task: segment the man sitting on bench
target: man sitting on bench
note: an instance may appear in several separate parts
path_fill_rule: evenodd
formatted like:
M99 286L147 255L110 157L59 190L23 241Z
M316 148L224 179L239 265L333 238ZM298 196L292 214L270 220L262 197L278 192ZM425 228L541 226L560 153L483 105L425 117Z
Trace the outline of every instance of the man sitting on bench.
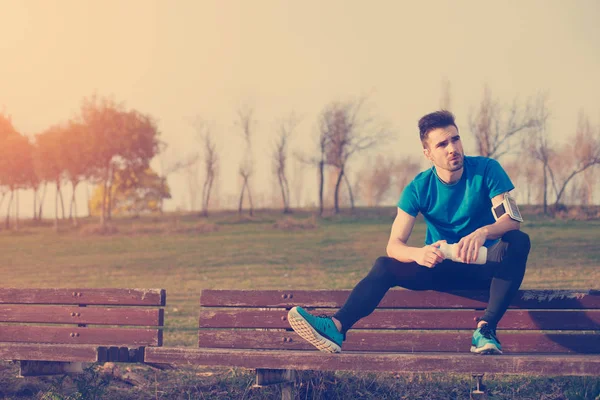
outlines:
M519 230L522 219L515 202L508 194L514 187L509 177L497 161L489 158L465 156L453 113L442 110L426 115L420 119L418 124L425 157L433 163L432 168L419 174L403 189L387 247L387 257L378 258L368 275L355 286L342 308L331 317L315 317L299 306L289 310L288 319L291 326L299 335L323 352L339 353L347 331L360 319L372 313L389 289L396 286L414 290L435 290L440 291L489 289L489 301L483 317L479 319L473 336L471 351L480 354L501 354L501 346L496 336L496 327L522 283L530 246L529 236ZM423 214L427 227L425 246L421 248L407 246L418 212ZM487 247L487 257L483 265L475 264L482 246ZM449 253L444 256L443 249L455 242L457 250L451 261Z

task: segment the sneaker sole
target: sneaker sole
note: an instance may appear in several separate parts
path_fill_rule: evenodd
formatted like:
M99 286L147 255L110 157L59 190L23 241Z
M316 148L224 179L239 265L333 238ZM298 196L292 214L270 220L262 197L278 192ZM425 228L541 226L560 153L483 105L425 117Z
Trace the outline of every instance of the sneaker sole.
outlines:
M490 343L489 343L479 348L474 347L476 346L471 346L470 351L473 353L483 355L498 354L502 354L502 351L499 349L494 345Z
M322 352L331 353L341 353L341 347L334 342L322 336L297 312L296 307L293 307L288 313L288 320L290 325L298 335L310 343Z

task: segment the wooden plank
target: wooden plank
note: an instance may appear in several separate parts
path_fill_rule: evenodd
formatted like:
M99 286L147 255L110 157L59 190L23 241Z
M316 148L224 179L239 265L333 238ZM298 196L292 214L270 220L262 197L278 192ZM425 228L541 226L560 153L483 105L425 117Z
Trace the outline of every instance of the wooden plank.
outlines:
M483 315L482 311L468 310L413 310L401 309L397 310L381 309L359 321L352 329L470 329L475 327L475 318ZM499 329L550 330L600 330L600 310L589 311L519 310L509 310L499 324ZM287 318L287 310L227 309L201 308L198 328L275 328L286 329L290 327ZM313 314L318 315L329 311L325 309L310 310Z
M164 310L156 308L152 309L148 308L133 308L121 307L115 308L97 307L93 306L89 307L85 307L54 305L50 306L36 305L0 305L0 322L41 323L52 323L63 324L67 323L82 324L115 325L148 326L162 326L164 323Z
M69 289L61 288L57 289L43 288L0 288L0 304L66 304L89 305L113 305L164 306L166 303L166 291L163 289L143 289L95 288L75 288Z
M398 352L469 352L471 344L472 331L434 332L407 331L383 332L352 330L347 333L347 338L342 347L343 351ZM580 333L576 334L560 333L545 333L525 331L519 333L511 332L499 332L499 337L503 350L507 353L555 353L600 354L600 335L593 333ZM206 348L256 349L317 350L293 331L287 331L208 329L199 330L199 347Z
M337 308L342 306L350 293L348 290L208 290L203 290L200 299L201 306L210 307L275 307L290 308L297 305L310 307ZM378 308L465 308L482 309L486 307L489 295L487 291L456 291L447 293L431 291L415 291L395 289L388 292L380 304ZM589 290L520 290L510 308L535 309L600 309L600 290Z
M43 343L66 344L88 344L146 346L158 346L162 345L162 330L157 329L123 328L104 328L70 327L34 326L18 325L0 325L0 342Z
M479 356L468 354L422 354L400 353L393 354L371 353L357 353L347 352L339 354L327 354L319 352L297 351L237 350L178 348L161 347L163 348L147 348L145 352L145 363L238 367L257 369L262 368L304 370L329 370L411 372L493 373L502 374L555 375L600 375L600 357L581 355L517 355Z
M46 344L35 343L31 344L27 343L0 343L0 359L5 360L24 360L78 362L96 362L98 359L97 347L93 345L68 345Z

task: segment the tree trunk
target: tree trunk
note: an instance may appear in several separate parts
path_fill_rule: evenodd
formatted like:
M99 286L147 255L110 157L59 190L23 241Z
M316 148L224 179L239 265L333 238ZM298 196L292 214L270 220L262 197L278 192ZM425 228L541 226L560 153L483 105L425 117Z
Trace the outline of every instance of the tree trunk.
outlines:
M78 221L77 212L77 202L75 198L74 200L74 218L73 222L74 226L78 226L79 225Z
M7 206L7 211L5 224L5 228L8 229L10 228L10 212L12 204L12 202L14 194L14 189L11 188L10 191L11 195L9 199L9 202Z
M76 188L79 182L77 181L72 181L72 194L70 210L70 214L73 213L73 219L72 217L73 226L78 226L77 212L76 197ZM70 217L71 219L71 214Z
M323 202L324 182L324 161L320 161L319 164L319 215L322 216L323 214L324 206Z
M206 201L207 195L207 190L210 179L210 175L208 172L207 175L203 184L202 194L201 207L201 211L200 215L206 217L208 216L207 205L207 199Z
M64 221L65 217L65 211L64 202L62 194L62 192L61 187L58 192L60 200L62 212L62 218Z
M33 221L35 222L37 219L37 197L39 186L31 188L33 189Z
M548 206L547 197L547 166L548 165L544 164L543 177L543 211L546 216L547 214L547 204Z
M42 192L42 196L40 200L39 207L38 215L38 219L41 223L42 219L43 205L45 198L46 191L48 182L44 182L44 184Z
M289 185L287 178L283 174L283 182L285 189L284 188L286 195L286 202L284 212L285 213L287 214L292 213L291 206L290 192Z
M60 189L60 185L59 181L56 181L56 185L55 202L55 213L54 228L57 233L58 231L58 204Z
M200 215L205 217L209 216L208 215L206 204L206 193L207 187L210 177L207 175L203 185L202 194L201 207L201 211Z
M15 216L15 230L19 231L19 189L16 189Z
M349 197L351 205L351 210L354 210L355 207L353 194L352 190L347 174L344 174L344 179L348 189Z
M246 187L246 180L244 177L244 181L243 184L239 201L238 214L240 214L241 215L243 207L243 202L244 194Z
M344 175L344 171L342 167L341 169L340 167L338 176L336 181L334 193L334 206L335 212L337 215L340 211L339 204L339 187L340 189L342 179Z
M203 190L203 203L202 208L203 206L202 214L204 217L208 217L208 210L211 191L214 179L214 175L212 173L207 176L207 181L205 181L205 184Z
M286 197L285 189L284 187L283 178L281 172L278 172L277 175L278 175L278 179L281 191L282 198L283 212L284 214L288 212L288 200Z
M253 203L252 196L250 188L249 183L247 184L247 188L249 203L249 215L252 216L253 216Z
M105 226L106 224L106 201L107 197L108 175L108 167L107 167L103 184L102 203L101 222L101 226Z

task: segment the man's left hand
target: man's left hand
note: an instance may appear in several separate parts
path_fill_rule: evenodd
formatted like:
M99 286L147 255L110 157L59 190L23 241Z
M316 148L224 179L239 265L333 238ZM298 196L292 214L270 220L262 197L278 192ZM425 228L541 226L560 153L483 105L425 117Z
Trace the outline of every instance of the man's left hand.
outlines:
M477 259L479 250L482 245L486 242L487 236L483 229L477 229L472 233L467 236L463 237L458 243L458 255L461 260L465 263L469 263L473 262Z

